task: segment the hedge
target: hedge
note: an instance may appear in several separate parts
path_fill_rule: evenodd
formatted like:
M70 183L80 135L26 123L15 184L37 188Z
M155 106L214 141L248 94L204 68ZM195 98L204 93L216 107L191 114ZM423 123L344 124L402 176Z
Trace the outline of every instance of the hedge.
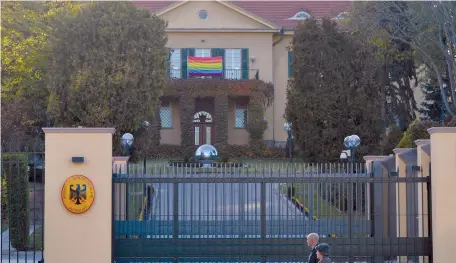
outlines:
M261 143L262 144L250 145L229 145L225 144L219 145L214 145L218 151L221 162L227 162L233 158L284 158L287 152L285 148L272 147L268 147ZM147 155L153 158L167 158L187 160L192 160L194 156L197 146L188 146L184 147L177 145L159 145L150 150Z
M28 182L29 178L28 173L28 159L26 155L22 154L2 154L2 187L5 186L2 190L2 213L7 215L9 227L11 244L12 247L20 251L25 251L28 247L28 241L30 224L29 219L28 207L29 199Z

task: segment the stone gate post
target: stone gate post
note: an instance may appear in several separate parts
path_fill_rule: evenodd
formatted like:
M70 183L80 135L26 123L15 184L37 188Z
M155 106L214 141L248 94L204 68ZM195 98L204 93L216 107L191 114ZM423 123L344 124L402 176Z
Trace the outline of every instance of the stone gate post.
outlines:
M454 257L454 244L456 240L456 223L455 225L456 211L455 206L456 200L456 127L435 127L428 129L431 139L431 198L430 202L431 208L432 231L431 232L433 246L433 262L445 262L452 261Z
M91 263L112 262L112 140L113 128L44 128L45 136L45 168L46 172L44 218L44 258L46 263L73 263L84 262Z

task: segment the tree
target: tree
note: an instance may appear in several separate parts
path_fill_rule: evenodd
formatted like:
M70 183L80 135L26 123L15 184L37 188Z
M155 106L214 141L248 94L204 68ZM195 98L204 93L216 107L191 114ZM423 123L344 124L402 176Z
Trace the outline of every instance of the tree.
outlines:
M115 127L117 137L123 132L134 132L139 130L143 121L154 121L159 97L162 95L166 80L165 63L169 51L165 46L167 39L165 34L166 22L155 16L151 16L147 10L137 8L132 2L92 2L82 7L80 12L66 19L59 20L52 32L55 38L50 49L47 73L46 85L49 89L49 94L47 110L51 117L54 125L67 126Z
M381 113L382 102L379 75L381 65L375 57L375 49L355 34L339 31L335 22L324 18L321 25L315 19L309 19L295 29L295 34L292 42L293 60L292 76L289 81L287 91L287 101L285 117L291 121L296 143L299 147L301 156L307 161L331 161L338 160L343 146L343 140L345 136L353 134L360 136L362 142L357 152L359 156L378 151L382 133L384 129Z
M444 119L449 116L445 110L444 111L444 106L442 102L442 98L440 90L434 73L427 70L426 74L428 75L426 81L421 84L421 88L424 94L424 100L421 104L419 111L423 116L421 119L424 120L440 120ZM448 88L448 79L445 74L441 77L445 84L447 97L449 96L447 86Z
M456 63L455 59L456 45L456 2L448 1L421 1L409 2L405 5L395 1L384 1L370 2L357 2L355 7L351 13L352 21L357 21L357 29L362 31L375 37L387 37L388 39L398 41L405 44L410 45L424 64L435 73L435 74L445 108L449 115L456 116L456 87L455 83L456 71ZM448 97L445 91L445 84L442 75L448 69L449 85Z
M53 22L56 17L62 18L63 10L74 13L84 3L78 3L67 1L59 2L53 1L49 2L25 2L3 1L1 4L2 10L1 23L2 21L1 36L2 47L1 52L2 118L2 140L7 141L24 139L28 135L36 135L40 129L38 128L47 122L46 109L46 102L48 93L44 83L46 54Z
M349 28L353 31L363 35L365 39L370 41L376 48L377 55L383 62L383 76L382 80L384 85L383 89L384 103L383 114L388 127L397 124L403 129L406 128L416 117L417 104L415 100L413 88L417 86L417 81L414 50L409 44L398 41L399 40L390 39L383 34L371 34L372 32L368 31L363 28L363 20L358 20L357 14L362 12L370 5L364 2L362 3L355 3L352 8L348 17ZM407 2L398 3L403 9L407 10ZM414 79L414 85L411 84Z

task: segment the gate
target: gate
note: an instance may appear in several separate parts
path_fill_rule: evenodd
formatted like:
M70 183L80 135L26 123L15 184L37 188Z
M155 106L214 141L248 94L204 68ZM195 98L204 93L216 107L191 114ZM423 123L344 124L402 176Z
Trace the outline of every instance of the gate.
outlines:
M30 262L42 262L43 258L44 208L44 144L39 140L35 140L31 142L11 143L2 142L1 167L1 229L2 235L1 246L1 262L29 263Z
M336 262L430 262L431 244L429 220L429 211L423 209L423 205L414 209L403 209L403 195L411 195L409 201L422 198L421 204L428 199L418 189L429 189L430 177L397 177L383 166L373 167L373 172L365 173L363 164L350 166L341 164L313 165L309 164L279 165L266 164L254 167L218 167L210 168L153 166L142 172L142 167L130 164L126 172L113 173L113 254L116 262L252 262L305 262L310 249L306 246L306 234L314 232L320 234L320 242L327 242L331 247L331 258Z

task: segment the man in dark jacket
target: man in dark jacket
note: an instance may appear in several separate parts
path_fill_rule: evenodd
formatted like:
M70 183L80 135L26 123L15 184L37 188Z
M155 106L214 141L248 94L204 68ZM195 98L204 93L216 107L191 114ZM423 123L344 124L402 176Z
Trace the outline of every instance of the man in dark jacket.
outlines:
M308 258L308 263L318 263L319 260L317 258L316 251L315 247L318 245L319 239L319 235L315 233L310 233L312 234L307 235L307 245L311 248L311 252Z

